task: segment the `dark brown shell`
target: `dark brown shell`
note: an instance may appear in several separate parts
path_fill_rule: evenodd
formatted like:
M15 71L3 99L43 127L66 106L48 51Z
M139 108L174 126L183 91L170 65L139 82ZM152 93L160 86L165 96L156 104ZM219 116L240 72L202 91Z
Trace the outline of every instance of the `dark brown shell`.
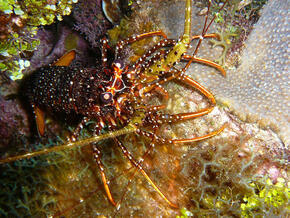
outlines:
M60 66L47 66L39 69L32 74L31 77L28 88L29 98L31 104L40 108L43 110L55 113L75 114L86 116L92 118L97 116L95 108L99 105L102 109L103 114L104 113L115 110L113 107L102 107L102 103L100 99L100 94L104 92L105 88L110 83L110 76L104 73L100 69L92 68L79 68Z

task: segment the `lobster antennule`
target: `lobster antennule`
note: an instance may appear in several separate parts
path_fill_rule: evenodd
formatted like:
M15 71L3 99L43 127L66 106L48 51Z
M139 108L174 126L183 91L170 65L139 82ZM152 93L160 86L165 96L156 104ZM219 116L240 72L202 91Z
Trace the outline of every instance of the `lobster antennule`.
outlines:
M182 41L184 44L188 44L192 41L190 39L191 31L191 3L192 5L191 0L186 0L185 15L185 16L184 33L182 37Z

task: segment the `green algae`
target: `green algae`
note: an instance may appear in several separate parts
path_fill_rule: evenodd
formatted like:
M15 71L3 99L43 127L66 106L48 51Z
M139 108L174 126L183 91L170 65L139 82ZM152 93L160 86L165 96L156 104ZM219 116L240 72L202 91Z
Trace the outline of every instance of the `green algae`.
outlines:
M46 217L51 215L56 203L56 199L48 193L48 180L42 176L44 170L57 163L53 162L46 161L46 156L40 156L42 157L33 158L26 160L17 161L13 163L0 166L2 171L1 175L0 211L3 217ZM42 150L46 147L42 145L38 145L35 147Z
M254 23L258 20L259 14L258 14L262 7L266 4L267 0L258 1L256 0L246 2L238 0L228 2L228 9L225 14L225 10L217 14L216 12L218 10L220 2L212 3L212 9L211 14L215 14L217 15L215 21L218 27L217 32L218 40L213 40L209 41L213 44L213 47L219 46L223 47L223 51L221 55L217 58L215 60L218 64L224 67L226 66L226 57L229 53L233 46L239 43L241 44L245 37L245 35L249 34Z
M289 213L290 207L289 201L290 197L290 193L289 184L290 183L286 184L284 178L278 178L278 182L274 185L270 180L265 177L248 183L248 190L246 195L245 193L246 189L239 193L234 193L230 187L224 190L222 195L218 199L213 195L208 194L204 195L202 201L199 202L200 207L202 205L203 209L199 208L197 211L193 212L184 208L180 209L181 215L176 216L176 218L184 218L196 215L199 217L210 217L210 215L215 215L214 211L218 212L217 214L221 215L225 215L224 210L231 204L233 205L239 202L240 208L236 207L236 213L231 212L231 215L236 216L248 218L251 217L284 217Z
M278 216L282 217L290 212L290 206L289 202L290 198L290 184L285 184L285 180L282 178L278 178L276 184L273 184L270 179L264 179L264 181L256 181L249 184L256 190L250 194L245 195L243 198L244 203L241 203L241 208L242 212L241 213L242 217L265 217Z
M0 0L0 7L1 25L6 27L1 30L0 55L1 59L0 64L0 70L7 73L12 80L22 79L24 69L29 66L29 58L32 52L36 50L40 42L36 36L39 26L48 25L52 24L56 19L60 21L63 19L63 16L69 15L74 4L78 0L65 0L57 4L44 1L30 0L19 1L13 0Z
M221 46L223 47L223 51L219 58L216 59L215 62L222 66L225 66L226 58L226 56L229 50L232 46L231 38L233 37L237 37L238 35L235 30L232 30L228 31L221 31L220 33L216 33L218 36L219 40L211 40L212 45L213 43L213 48L217 46Z

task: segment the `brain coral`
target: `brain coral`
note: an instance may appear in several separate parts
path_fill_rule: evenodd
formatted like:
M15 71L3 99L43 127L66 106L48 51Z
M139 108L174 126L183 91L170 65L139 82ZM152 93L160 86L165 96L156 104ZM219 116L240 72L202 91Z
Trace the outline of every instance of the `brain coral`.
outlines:
M193 77L215 93L216 97L223 102L227 102L231 109L243 119L252 122L258 122L263 127L270 127L280 135L285 145L288 145L290 141L289 122L289 101L290 97L289 88L289 50L288 46L289 42L289 1L285 0L275 0L269 2L264 8L260 19L255 25L253 30L245 43L245 47L242 53L239 66L227 70L227 78L223 78L211 69L207 67L200 68L200 66L194 65L191 70L195 69ZM214 55L200 51L199 56L208 58Z

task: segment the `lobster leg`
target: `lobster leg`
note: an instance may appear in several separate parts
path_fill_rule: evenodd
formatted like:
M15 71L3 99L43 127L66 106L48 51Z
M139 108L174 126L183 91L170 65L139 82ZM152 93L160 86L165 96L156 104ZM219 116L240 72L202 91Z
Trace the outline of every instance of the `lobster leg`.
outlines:
M143 100L145 97L149 97L151 96L153 91L157 92L162 96L164 100L168 100L169 96L169 93L160 85L154 85L154 88L153 86L151 90L150 88L150 92L145 90L147 87L146 86L140 89L139 91L139 95ZM145 108L146 111L148 112L153 111L157 111L166 108L166 104L162 104L160 105L152 105ZM144 109L144 106L142 106L139 108L137 107L136 109ZM144 91L146 91L147 92L145 94Z
M135 63L135 66L137 66L141 64L144 60L150 56L159 49L164 47L168 47L173 46L176 44L176 40L172 39L168 39L166 38L164 39L159 42L149 50L140 57L142 58L138 58L140 59Z
M150 70L150 66L157 60L161 57L163 51L161 51L152 56L152 53L153 54L159 49L163 47L169 47L174 46L177 42L176 40L170 39L163 39L156 45L144 54L143 55L134 65L134 66L138 66L144 62L148 57L153 56L152 57L148 62L149 63L145 63L144 68L148 68L149 66L149 71L147 72L154 74L158 74L161 72L153 72L153 70ZM190 61L192 61L207 64L216 68L221 71L224 76L225 72L221 66L215 63L214 62L199 58L188 56L190 55L183 55L181 60L189 60L192 58L194 59ZM202 37L204 38L215 38L219 37L218 35L213 33L214 34L206 34ZM193 38L190 40L199 39L203 36L197 35L191 37Z
M146 160L144 159L148 156L155 146L155 139L153 138L150 143L147 149L138 162L139 165L143 165L141 164ZM138 169L139 168L135 168L135 169L132 173L128 181L127 186L128 188L131 183L132 183L132 179L133 179ZM122 196L120 200L120 202L122 202L128 190L129 189L126 189ZM158 129L159 128L154 128L154 134L156 134L156 133ZM135 166L131 166L130 170L133 167ZM118 204L120 204L119 202Z
M160 79L154 81L149 85L144 87L142 91L142 94L144 94L151 91L152 90L157 86L159 86L173 79L176 79L181 81L182 82L187 84L196 89L200 92L206 97L207 97L213 106L216 104L215 98L214 97L207 89L197 82L184 74L184 71L188 68L189 64L188 64L181 70L175 70L168 73L168 74L172 74L168 77L164 77Z
M122 40L117 43L115 57L116 55L116 60L119 56L120 52L124 47L125 46L132 43L145 38L155 36L162 36L163 38L167 38L166 34L162 31L152 31L154 32L150 32L134 36L131 37L125 40Z
M139 135L146 137L152 138L156 138L155 139L157 143L166 144L177 144L193 142L202 141L202 140L210 138L217 135L223 131L227 126L227 123L220 128L219 129L202 136L185 139L165 139L154 134L153 133L138 129L137 129L136 133Z
M185 60L191 62L189 63L194 62L201 63L215 68L220 71L223 76L226 76L226 73L222 66L212 61L200 58L194 57L195 56L184 55L182 58L182 60Z
M183 113L172 115L164 114L160 115L160 114L151 122L161 123L159 124L165 123L169 123L182 121L186 120L191 119L205 115L212 111L216 103L214 96L206 89L201 85L189 77L181 73L176 79L178 79L187 84L195 88L199 91L209 99L212 105L212 106L201 110L196 112L187 113ZM221 127L221 128L206 135L200 137L196 137L188 139L182 139L170 140L171 142L175 144L189 142L193 142L198 141L209 138L218 134L226 127L226 124Z
M161 94L164 100L168 100L169 96L169 94L162 86L158 85L156 85L153 90L150 90L153 91L148 93L144 94L147 96L148 94L148 96L152 95L152 92L157 92ZM159 105L152 105L148 107L146 107L146 111L156 111L166 108L166 104L163 104ZM143 95L142 91L141 94Z
M168 123L191 119L205 115L211 112L213 109L216 103L214 96L204 87L197 82L179 71L179 75L173 75L167 78L159 80L153 84L149 86L145 87L147 93L148 92L155 88L157 86L170 80L174 79L174 78L182 81L201 92L205 97L209 99L211 106L207 108L199 110L200 111L187 113L182 113L174 115L164 115L159 118L158 117L158 122L163 123ZM149 107L154 109L154 105L153 107ZM165 106L161 107L165 109Z
M170 80L175 79L179 80L188 85L196 89L209 99L211 106L196 112L185 113L181 113L172 115L164 114L159 114L151 117L151 121L148 122L159 124L166 123L171 123L191 119L205 115L212 111L216 103L214 96L204 87L194 80L187 76L183 73L189 65L186 65L181 71L177 71L169 77L158 80L153 83L149 86L148 86L146 91L150 91L155 88L155 86L162 84ZM165 139L160 138L157 140L163 143L167 142L175 144L189 142L193 142L198 141L212 137L220 133L226 126L226 124L219 129L208 134L203 136L186 139L165 140ZM152 137L150 133L142 133L142 130L139 130L139 134L141 134L148 137Z
M215 106L216 102L215 98L214 98L213 94L200 84L188 76L182 73L175 79L179 80L184 83L196 89L200 92L207 98L208 98L212 105L213 106Z
M157 92L162 95L162 97L165 99L163 100L168 100L169 96L169 94L167 90L163 87L160 85L155 85L153 89L151 91ZM149 96L153 94L150 92L149 94L148 92L144 94L147 96L148 94ZM141 92L142 94L144 93L142 92Z
M212 132L211 132L208 134L202 136L196 137L185 139L177 139L171 140L173 144L178 144L190 142L194 142L199 141L210 138L219 134L227 127L227 123L225 124L220 128Z
M107 179L104 171L104 167L101 161L100 157L101 153L99 149L97 147L95 143L94 142L93 148L94 158L100 170L101 176L105 190L105 191L110 202L115 206L116 206L116 204L114 200L108 185L109 183Z
M208 9L207 11L204 26L201 35L197 36L193 36L191 40L193 40L197 38L199 39L198 43L193 54L193 56L194 58L197 53L199 48L204 38L212 38L214 34L206 34L209 28L217 16L220 12L225 6L227 4L228 0L226 0L224 4L220 8L217 13L216 12L214 16L211 20L207 26L207 24L209 12L209 8L211 7L211 1L208 1ZM206 37L207 36L209 37Z
M78 137L80 133L84 126L89 120L87 117L84 117L81 121L77 126L73 132L69 139L69 141L76 141L76 140Z
M202 36L200 35L195 35L191 37L191 41L196 40L194 39L207 38L219 38L219 37L216 33L212 33L210 34L206 34Z
M137 168L146 179L158 193L170 206L174 208L178 208L178 206L170 201L162 192L155 184L150 178L147 173L146 173L142 167L133 157L129 152L125 146L116 138L114 138L114 140L118 146L122 151L123 153L131 163L131 164Z

